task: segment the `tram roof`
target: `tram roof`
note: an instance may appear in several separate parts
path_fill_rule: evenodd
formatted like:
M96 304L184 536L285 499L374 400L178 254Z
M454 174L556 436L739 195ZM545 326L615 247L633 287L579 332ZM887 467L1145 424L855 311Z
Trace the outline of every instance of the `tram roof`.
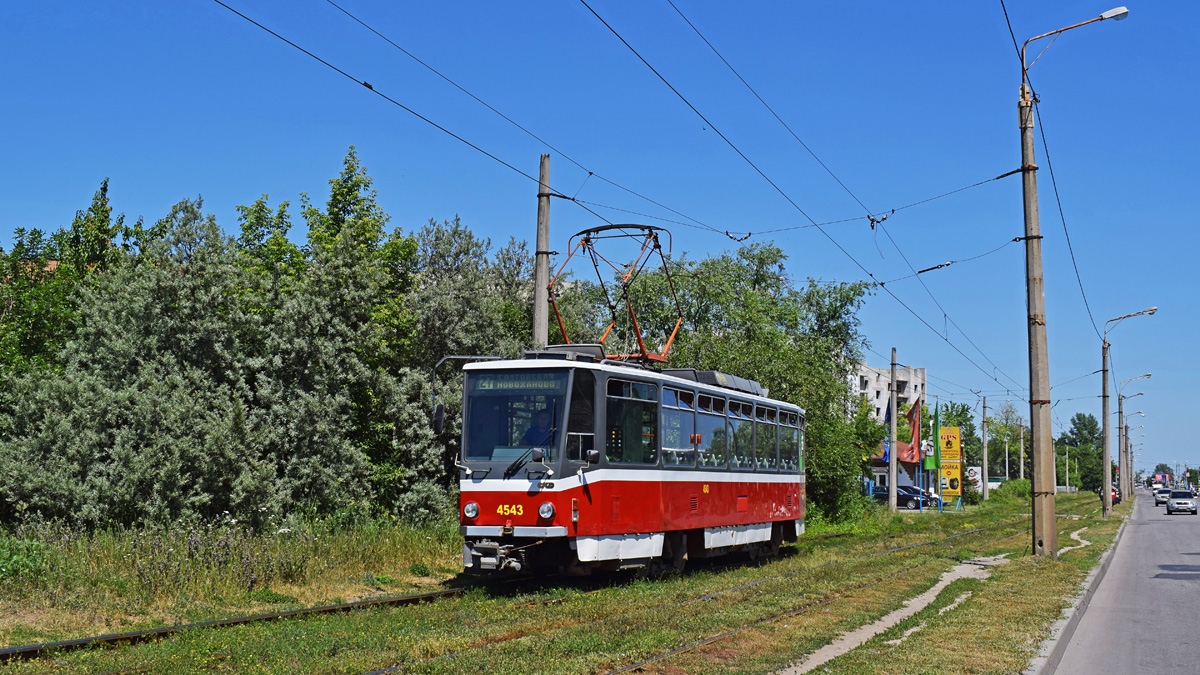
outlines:
M741 398L787 408L803 415L805 411L797 405L730 387L707 383L656 370L636 363L604 359L596 359L586 355L563 351L528 352L525 358L492 360L469 363L464 366L464 371L481 371L522 369L582 368L627 376L642 377L673 385L726 396L732 395ZM696 371L702 373L717 371Z

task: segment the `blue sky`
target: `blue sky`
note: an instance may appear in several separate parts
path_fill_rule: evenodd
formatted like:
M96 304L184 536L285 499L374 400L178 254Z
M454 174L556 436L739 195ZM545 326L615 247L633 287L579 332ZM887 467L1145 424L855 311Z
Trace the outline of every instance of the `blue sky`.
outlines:
M873 231L862 208L744 87L666 0L587 3L709 120L701 120L579 1L412 3L343 0L340 6L555 147L551 149L506 122L322 0L227 0L228 4L526 174L536 175L539 153L550 152L552 187L579 199L644 215L591 206L608 220L666 225L674 233L675 249L696 258L737 246L723 231L750 233L852 218L824 229L879 281L911 274L892 237L915 269L976 256L1023 234L1019 175L898 211ZM154 221L181 199L200 195L226 231L236 232L236 207L264 195L298 204L301 191L322 203L349 145L355 145L395 226L407 229L455 216L495 242L534 237L536 183L354 83L209 0L114 3L9 1L0 6L0 126L6 130L0 161L0 246L9 247L15 227L54 229L67 225L107 176L115 211ZM1198 49L1191 2L1162 0L1131 5L1128 20L1098 22L1063 34L1031 70L1062 208L1094 324L1156 304L1158 315L1128 320L1110 334L1115 379L1153 372L1152 379L1128 384L1132 410L1145 410L1142 463L1200 464L1192 426L1198 201ZM1016 104L1021 72L1000 2L673 2L867 209L878 214L995 177L1020 165ZM974 405L984 392L991 407L1020 399L1028 382L1023 246L1013 243L990 255L921 275L888 286L913 312L879 291L861 315L873 350L928 369L932 394ZM1081 298L1040 136L1037 149L1055 435L1077 410L1099 415L1100 342ZM863 271L814 227L750 236L782 246L795 279L857 280ZM1018 41L1097 16L1113 5L1098 2L1007 0ZM567 236L603 222L575 204L555 199L551 209L552 249L565 251ZM795 203L794 207L714 131L723 134ZM607 183L597 175L686 215L686 219ZM885 366L888 358L869 353L870 365Z

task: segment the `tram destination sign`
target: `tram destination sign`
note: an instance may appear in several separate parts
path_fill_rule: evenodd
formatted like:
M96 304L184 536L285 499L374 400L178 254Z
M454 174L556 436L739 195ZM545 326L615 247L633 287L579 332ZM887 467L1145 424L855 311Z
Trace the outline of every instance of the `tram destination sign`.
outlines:
M521 372L484 372L471 374L472 389L473 392L502 394L522 392L544 394L564 394L567 377L565 373L552 371L523 371Z

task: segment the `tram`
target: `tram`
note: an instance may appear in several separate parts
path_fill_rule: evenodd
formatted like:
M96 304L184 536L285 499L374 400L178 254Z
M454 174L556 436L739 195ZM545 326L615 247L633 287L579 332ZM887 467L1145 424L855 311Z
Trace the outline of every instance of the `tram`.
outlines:
M458 464L464 572L483 575L544 571L572 574L641 568L656 571L683 568L687 560L743 551L752 556L771 554L803 533L805 511L804 410L769 397L758 383L713 371L661 368L607 358L600 345L567 344L527 353L524 358L475 362L465 365L462 454Z

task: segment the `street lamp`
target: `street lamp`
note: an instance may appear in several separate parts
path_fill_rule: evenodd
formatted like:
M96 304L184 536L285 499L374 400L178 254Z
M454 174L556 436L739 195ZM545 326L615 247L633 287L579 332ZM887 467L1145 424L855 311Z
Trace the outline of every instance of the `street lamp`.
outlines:
M1032 547L1034 555L1057 557L1057 542L1054 481L1055 467L1050 408L1050 394L1044 284L1039 216L1038 210L1033 126L1034 122L1032 93L1028 84L1025 51L1030 42L1104 19L1122 20L1129 12L1124 6L1108 11L1095 18L1031 38L1025 42L1020 51L1022 76L1018 107L1022 155L1023 196L1026 255L1026 276L1032 454L1033 464Z
M1128 452L1124 438L1120 436L1124 427L1123 400L1143 395L1144 391L1126 397L1121 393L1125 385L1133 381L1151 377L1150 373L1122 380L1118 385L1118 432L1119 436L1118 453L1121 480L1120 487L1124 494L1133 487L1128 479L1129 475Z
M1103 444L1103 484L1107 486L1112 484L1111 467L1111 447L1110 442L1108 360L1109 343L1107 339L1107 334L1110 329L1109 324L1115 324L1110 328L1114 328L1125 319L1141 315L1153 315L1158 309L1154 306L1141 311L1114 318L1105 322L1104 332L1102 340L1102 354ZM1111 516L1112 505L1111 500L1111 491L1107 489L1102 490L1103 518ZM1123 473L1121 485L1125 484Z

